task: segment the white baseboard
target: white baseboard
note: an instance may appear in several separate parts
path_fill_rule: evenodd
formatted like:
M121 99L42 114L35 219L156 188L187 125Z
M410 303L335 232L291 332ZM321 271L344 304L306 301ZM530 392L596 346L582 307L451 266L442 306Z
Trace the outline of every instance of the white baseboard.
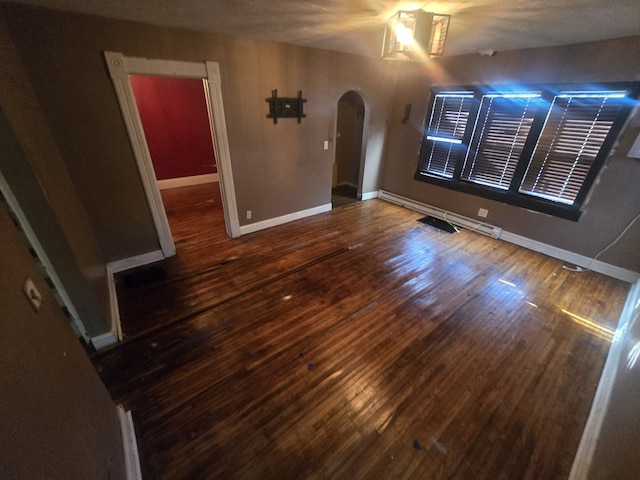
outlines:
M584 480L588 478L591 471L593 457L602 428L604 419L608 409L613 389L617 379L618 367L627 365L627 358L626 351L633 342L631 330L634 317L634 312L640 303L640 282L636 282L632 287L622 311L615 335L612 341L589 415L569 476L569 480Z
M138 449L134 425L130 411L125 411L122 406L118 406L117 410L120 424L125 466L125 476L126 480L142 480Z
M627 282L632 283L640 279L640 273L616 266L547 244L503 230L492 225L477 222L476 220L461 216L393 193L380 190L377 197L390 202L404 206L413 210L443 218L450 222L485 234L547 255L584 268Z
M362 194L362 196L361 200L363 200L363 201L375 198L379 197L378 196L379 191L374 191L372 192L367 192Z
M201 184L219 182L219 176L217 172L212 174L208 174L176 178L160 180L157 181L158 187L161 190L197 185Z
M478 221L426 204L386 191L380 189L378 197L386 201L409 208L415 211L441 219L451 223L494 238L500 238L502 233L502 229L490 224Z
M243 235L251 233L283 224L310 216L326 212L332 209L331 203L301 211L262 221L247 225L240 226L240 234Z
M161 250L158 250L142 254L107 263L107 268L113 273L118 273L127 270L150 264L164 259L164 256Z
M115 274L123 271L142 266L162 260L164 256L161 250L157 250L151 252L107 263L106 268L106 275L109 299L110 321L110 332L101 335L97 337L92 338L92 343L98 351L123 339L117 296L115 281Z
M96 350L100 350L114 344L118 343L118 338L117 333L113 331L108 332L91 338L91 343Z
M640 278L640 273L619 267L572 252L503 230L500 239L510 242L564 261L629 283L633 283Z

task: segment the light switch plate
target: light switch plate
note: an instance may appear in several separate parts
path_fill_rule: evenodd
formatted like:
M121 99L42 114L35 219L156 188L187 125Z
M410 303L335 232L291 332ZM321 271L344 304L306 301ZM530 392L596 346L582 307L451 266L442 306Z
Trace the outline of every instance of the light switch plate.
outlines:
M38 312L42 304L42 296L29 276L24 283L23 287L23 291L25 295L35 311Z

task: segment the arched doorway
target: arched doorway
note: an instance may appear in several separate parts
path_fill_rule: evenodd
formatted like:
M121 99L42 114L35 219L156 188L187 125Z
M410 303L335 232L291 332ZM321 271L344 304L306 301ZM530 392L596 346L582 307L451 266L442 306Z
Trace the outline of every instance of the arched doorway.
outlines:
M335 161L333 167L332 194L332 208L338 208L359 201L362 195L361 188L361 165L363 153L363 135L365 119L365 104L363 98L358 92L352 90L345 93L338 102L337 111Z

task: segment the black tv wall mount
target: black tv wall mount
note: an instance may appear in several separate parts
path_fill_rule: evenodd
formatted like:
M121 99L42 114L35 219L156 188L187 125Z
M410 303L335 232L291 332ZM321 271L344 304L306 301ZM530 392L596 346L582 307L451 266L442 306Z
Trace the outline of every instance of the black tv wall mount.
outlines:
M301 123L301 119L307 116L303 111L303 105L307 100L302 98L302 90L299 91L297 97L284 97L278 98L278 93L277 89L273 89L271 97L265 99L265 101L269 103L269 113L266 118L272 118L274 124L277 124L279 118L297 118L299 123Z

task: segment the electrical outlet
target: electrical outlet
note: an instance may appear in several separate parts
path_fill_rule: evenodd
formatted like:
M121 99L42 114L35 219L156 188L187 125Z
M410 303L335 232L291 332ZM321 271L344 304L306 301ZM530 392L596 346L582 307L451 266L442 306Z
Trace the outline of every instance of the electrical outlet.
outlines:
M323 144L323 146L324 150L328 150L329 148L329 141L327 140L325 140Z
M246 213L246 219L251 219L252 217L252 212L251 210L247 210Z
M483 208L480 208L478 212L478 216L481 217L486 218L488 215L488 210Z
M23 291L28 300L35 311L38 312L42 304L42 297L31 278L27 278L23 285Z

